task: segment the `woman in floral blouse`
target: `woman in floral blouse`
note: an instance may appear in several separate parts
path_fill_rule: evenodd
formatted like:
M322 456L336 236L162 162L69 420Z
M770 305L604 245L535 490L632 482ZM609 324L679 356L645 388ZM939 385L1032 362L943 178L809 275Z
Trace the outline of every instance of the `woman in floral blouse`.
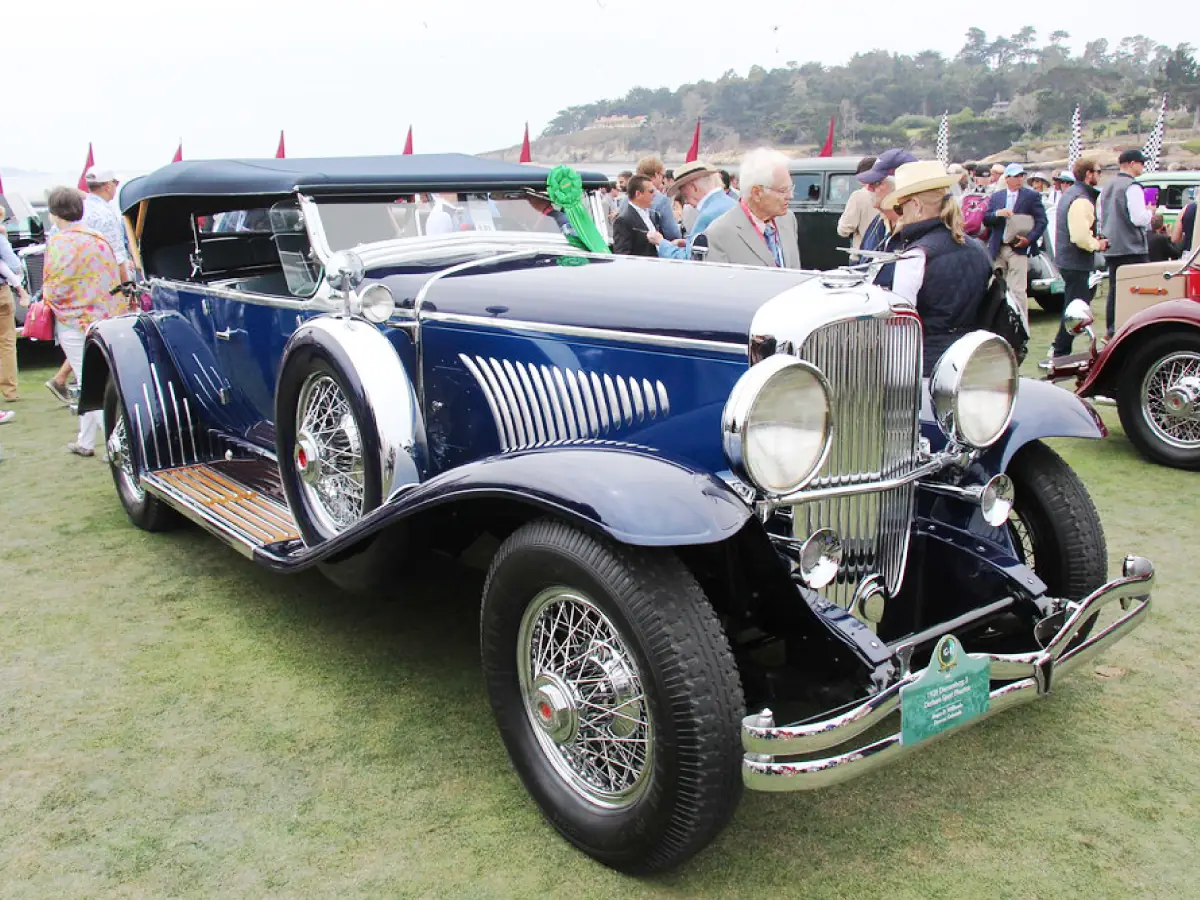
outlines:
M45 255L42 297L54 311L56 337L74 371L82 374L85 331L93 323L128 311L129 305L122 295L113 296L110 292L119 282L119 273L113 249L99 233L82 225L84 198L77 189L61 186L51 192L47 201L48 211L60 231L49 239ZM87 457L93 457L96 437L102 426L102 412L92 411L81 415L78 438L67 446L68 452Z

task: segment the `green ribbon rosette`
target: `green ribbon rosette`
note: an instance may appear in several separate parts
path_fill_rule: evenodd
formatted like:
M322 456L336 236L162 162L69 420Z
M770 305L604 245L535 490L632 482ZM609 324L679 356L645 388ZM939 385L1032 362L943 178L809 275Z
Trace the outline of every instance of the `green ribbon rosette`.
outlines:
M559 165L551 170L547 177L547 193L551 202L565 213L576 235L567 237L570 242L586 250L596 253L606 254L610 253L608 246L592 219L584 203L584 194L580 175L571 166Z

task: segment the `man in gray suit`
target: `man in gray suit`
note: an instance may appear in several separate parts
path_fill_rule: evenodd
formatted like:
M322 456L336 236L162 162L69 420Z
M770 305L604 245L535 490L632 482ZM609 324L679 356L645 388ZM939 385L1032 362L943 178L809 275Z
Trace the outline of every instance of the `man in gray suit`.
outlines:
M710 224L705 232L708 242L707 261L733 263L757 266L797 268L801 266L795 218L788 210L788 200L794 193L786 155L769 148L759 148L748 153L743 159L740 170L741 201Z

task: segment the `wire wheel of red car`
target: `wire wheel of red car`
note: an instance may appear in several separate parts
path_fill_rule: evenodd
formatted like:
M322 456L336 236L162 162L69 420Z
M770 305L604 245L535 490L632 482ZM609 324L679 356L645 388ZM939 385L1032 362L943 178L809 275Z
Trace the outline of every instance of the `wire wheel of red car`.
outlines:
M557 521L541 520L522 527L504 543L493 560L484 592L481 626L482 657L487 688L499 729L519 775L551 824L568 840L604 864L632 873L647 873L675 866L703 848L731 817L742 792L740 726L745 707L735 662L714 610L699 585L673 553L620 546Z
M1017 557L1046 584L1048 596L1077 601L1104 584L1107 570L1106 540L1099 515L1085 487L1071 467L1049 447L1038 440L1022 446L1009 464L1007 472L1014 484L1014 503L1008 526ZM1095 621L1094 617L1080 629L1078 641L1089 634Z
M281 374L276 405L283 413L278 424L277 441L281 480L302 537L311 545L325 541L346 530L380 503L381 477L370 449L375 443L375 427L368 411L351 387L353 381L336 360L320 347L308 346L290 356Z
M1200 335L1193 331L1161 334L1148 340L1130 354L1123 369L1118 404L1121 421L1129 439L1144 456L1155 462L1184 469L1200 469Z

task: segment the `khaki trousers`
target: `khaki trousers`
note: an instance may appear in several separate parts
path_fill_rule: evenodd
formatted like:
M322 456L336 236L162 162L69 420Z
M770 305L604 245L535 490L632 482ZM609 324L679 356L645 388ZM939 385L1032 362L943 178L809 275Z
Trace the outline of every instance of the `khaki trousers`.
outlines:
M4 400L11 401L18 399L15 311L15 298L10 286L4 285L0 287L0 395Z
M1002 271L1008 288L1019 303L1026 326L1028 328L1028 298L1027 293L1028 257L1014 251L1012 247L1003 245L993 263L994 268Z

